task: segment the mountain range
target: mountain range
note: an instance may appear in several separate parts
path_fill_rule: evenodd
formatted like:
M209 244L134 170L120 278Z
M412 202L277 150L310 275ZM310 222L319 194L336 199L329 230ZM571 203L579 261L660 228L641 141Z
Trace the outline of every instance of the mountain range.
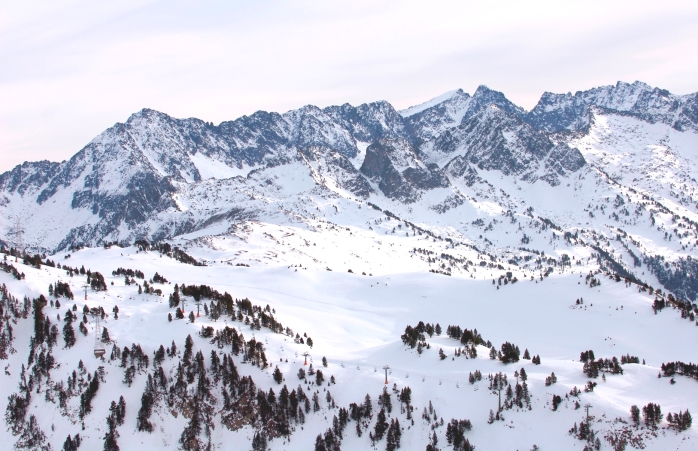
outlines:
M0 175L1 245L50 254L82 246L169 240L185 248L202 247L219 252L218 258L232 263L297 262L346 270L367 239L425 233L466 264L420 259L421 269L479 278L472 258L486 260L486 268L527 267L548 270L547 259L597 259L600 265L640 281L656 285L694 301L698 293L698 265L693 257L698 240L698 207L696 173L698 157L698 94L679 95L637 81L565 94L544 93L530 112L509 101L503 93L481 86L471 95L459 89L400 112L386 101L321 108L310 105L282 114L262 111L217 125L194 118L179 119L145 108L104 131L66 162L26 162ZM350 231L342 240L356 243L355 249L313 254L306 248L316 235L328 233L328 226ZM279 237L261 231L266 227L303 237L286 252L279 252ZM361 257L369 272L391 271ZM396 263L408 254L404 250L393 255ZM263 240L253 245L253 235Z

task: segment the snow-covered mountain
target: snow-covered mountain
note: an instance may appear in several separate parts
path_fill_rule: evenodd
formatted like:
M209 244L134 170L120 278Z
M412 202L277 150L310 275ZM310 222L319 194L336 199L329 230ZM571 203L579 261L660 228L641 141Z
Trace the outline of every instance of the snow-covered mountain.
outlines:
M459 89L400 112L384 101L357 106L305 107L282 114L262 112L216 125L195 119L177 119L146 108L103 132L68 161L25 163L0 176L0 207L3 213L3 241L7 247L18 245L17 227L23 228L22 245L29 249L52 252L80 245L92 246L119 241L238 237L255 224L273 224L317 231L316 221L331 220L372 234L373 213L364 206L368 201L404 221L509 261L531 252L562 253L566 249L603 247L605 256L638 279L656 282L684 297L695 299L698 289L697 268L690 256L696 245L698 216L695 173L698 125L698 95L677 96L639 82L620 83L573 94L544 94L530 113L512 103L502 94L481 85L472 96Z
M698 311L698 192L698 110L696 94L679 96L636 82L569 94L544 94L536 107L528 112L483 85L472 96L458 89L399 112L386 102L320 108L308 106L282 114L261 112L217 125L194 119L176 119L147 108L103 132L66 162L27 162L0 176L0 356L6 432L0 450L136 449L334 451L350 449L422 450L579 449L691 449L698 436L688 418L698 410L695 337Z

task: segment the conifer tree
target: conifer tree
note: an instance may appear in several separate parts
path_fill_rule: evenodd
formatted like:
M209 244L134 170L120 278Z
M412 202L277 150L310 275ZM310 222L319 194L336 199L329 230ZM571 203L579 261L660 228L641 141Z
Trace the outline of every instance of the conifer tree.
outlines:
M276 383L280 385L283 380L283 376L281 372L278 367L277 365L273 373L273 378Z
M377 416L377 420L374 429L374 436L376 441L380 441L383 437L388 428L388 424L386 420L386 416L385 409L382 407Z
M640 422L640 410L637 405L632 405L630 409L631 418L633 422L633 423L636 427L639 426Z
M116 439L120 436L117 430L116 431L117 421L115 415L111 414L106 418L107 426L107 431L104 437L104 451L121 451ZM116 404L113 401L112 404Z

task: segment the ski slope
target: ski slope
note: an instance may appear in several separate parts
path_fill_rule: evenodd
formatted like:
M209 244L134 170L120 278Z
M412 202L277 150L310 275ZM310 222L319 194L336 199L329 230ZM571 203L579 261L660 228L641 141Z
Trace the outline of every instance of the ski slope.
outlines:
M198 335L202 326L235 327L245 335L263 341L270 367L264 370L236 361L240 375L251 375L259 388L280 390L270 373L278 365L290 389L300 382L296 374L303 365L302 352L309 352L313 365L336 378L336 385L320 387L322 411L308 414L305 424L296 428L289 441L279 438L268 442L271 450L304 450L313 448L316 436L331 426L338 409L329 409L323 397L329 389L338 407L362 402L367 392L375 402L384 385L383 365L390 365L389 388L411 387L414 425L395 406L391 415L404 427L400 449L423 450L434 430L419 416L430 400L440 419L469 419L474 427L465 435L478 450L529 449L535 444L542 449L581 449L584 444L566 433L574 424L584 421L583 409L574 410L575 398L565 399L565 394L587 383L578 355L589 348L599 357L639 356L646 364L623 364L624 375L599 376L594 392L579 395L579 404L592 404L593 427L601 437L603 449L611 449L602 436L628 422L630 405L660 404L664 413L688 409L698 413L698 381L677 375L675 384L657 376L661 363L673 361L693 362L698 360L693 337L698 328L669 308L655 315L651 307L654 297L600 275L601 285L591 289L585 282L587 268L575 269L541 278L530 271L515 284L492 285L502 271L494 271L492 277L473 279L465 275L445 276L407 268L373 275L268 264L238 267L216 261L202 251L198 258L208 257L209 266L193 267L152 252L137 252L136 247L79 250L66 259L63 254L54 256L57 262L101 272L107 281L108 292L88 292L88 301L82 299L83 276L67 277L65 271L45 266L40 269L13 262L27 277L19 281L0 271L0 280L15 297L47 295L48 285L59 280L70 283L78 308L102 306L110 315L103 323L117 346L139 344L150 357L159 346L175 342L181 351L188 333L194 338L195 351L202 350L207 359L214 346ZM187 419L159 405L151 418L156 428L152 433L135 431L136 417L146 377L138 374L131 388L122 383L124 370L109 359L110 346L103 362L92 355L94 321L90 320L87 337L77 332L77 345L70 349L53 348L58 366L50 373L53 381L64 380L82 359L89 374L104 365L106 374L83 428L75 417L63 417L57 406L35 393L28 414L35 414L53 449L60 449L67 434L81 433L83 449L101 449L111 402L123 394L127 404L125 424L118 427L120 449L175 449ZM254 304L271 306L282 324L313 338L313 348L263 328L254 331L242 323L223 318L214 322L203 314L192 324L186 319L169 322L167 297L175 284L205 284L238 298L248 297ZM526 359L509 365L489 359L487 347L477 346L478 358L453 357L460 343L444 335L426 338L432 347L420 355L399 340L407 324L414 326L420 321L473 328L498 349L505 340L542 358L539 366ZM514 371L523 368L527 372L532 410L505 410L503 420L488 424L489 409L497 410L497 395L488 390L487 375L502 371L514 382ZM17 390L21 364L27 364L26 355L33 327L31 318L18 320L13 347L18 351L7 359L0 396L4 399ZM655 437L645 434L646 450L693 449L692 440L698 440L696 426L679 434L667 429L664 421ZM138 295L136 285L124 286L124 278L110 276L117 267L140 269L150 279L156 271L172 284L155 284L165 295ZM215 449L248 450L254 432L250 426L232 432L218 423L210 436ZM342 449L369 449L368 429L360 439L350 421L342 442ZM51 319L74 303L61 299L62 307L43 309ZM472 385L468 383L468 373L479 370L486 377ZM168 376L172 376L177 359L166 359L163 365ZM436 427L440 448L446 448L445 427ZM564 399L556 412L550 406L553 393ZM546 387L544 381L554 371L558 383ZM14 449L10 433L0 449ZM186 313L196 309L191 298L185 304ZM120 308L118 321L110 313L116 304ZM382 262L388 267L396 263L387 255ZM445 361L438 358L439 347L447 354ZM323 355L328 361L328 368L320 366ZM385 448L385 438L375 446ZM73 410L78 399L70 399ZM400 405L393 394L393 406Z

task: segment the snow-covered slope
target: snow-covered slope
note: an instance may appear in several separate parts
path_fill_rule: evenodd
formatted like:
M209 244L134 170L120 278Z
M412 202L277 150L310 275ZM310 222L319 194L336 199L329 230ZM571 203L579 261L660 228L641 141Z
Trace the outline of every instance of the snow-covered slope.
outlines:
M482 86L471 96L460 89L399 113L387 102L319 108L308 106L282 114L261 112L217 125L194 119L176 119L147 108L103 132L68 161L25 163L0 176L0 245L4 251L0 332L0 360L5 368L0 398L8 400L4 449L62 449L67 436L81 435L81 449L158 448L260 450L278 450L369 449L381 406L375 404L384 387L382 367L389 364L390 432L375 441L375 448L418 450L468 447L447 442L459 429L476 449L582 449L587 424L582 407L590 403L591 428L605 448L626 446L650 449L690 449L698 438L693 427L680 432L669 429L668 412L696 411L696 385L689 366L673 375L669 362L695 362L698 232L696 95L678 96L639 83L619 84L570 95L545 94L530 113L511 103L503 94ZM103 308L110 340L104 360L94 358L95 316L81 313L84 306ZM631 426L630 407L659 403L665 416L658 429ZM488 375L507 373L500 420L487 421L499 408ZM83 292L82 267L104 275L107 290ZM305 351L327 380L297 378ZM443 331L412 340L399 337L422 320ZM508 341L520 347L520 361L510 364L490 357L491 347L506 354ZM61 333L74 303L77 344L67 347ZM110 403L123 395L127 408L121 425L118 407L108 425ZM51 295L59 281L76 295L73 300ZM636 355L641 363L615 364L597 360ZM595 364L580 363L580 352L594 350ZM368 393L373 401L370 416L358 409ZM396 392L410 386L411 400L402 404ZM192 355L184 352L186 336L191 335ZM284 381L278 383L271 377L277 365ZM136 270L126 279L116 268ZM540 364L522 357L527 348ZM468 382L477 369L483 380ZM170 352L155 358L161 344ZM202 316L188 319L199 306ZM177 291L181 301L167 301ZM524 391L521 369L528 375Z

